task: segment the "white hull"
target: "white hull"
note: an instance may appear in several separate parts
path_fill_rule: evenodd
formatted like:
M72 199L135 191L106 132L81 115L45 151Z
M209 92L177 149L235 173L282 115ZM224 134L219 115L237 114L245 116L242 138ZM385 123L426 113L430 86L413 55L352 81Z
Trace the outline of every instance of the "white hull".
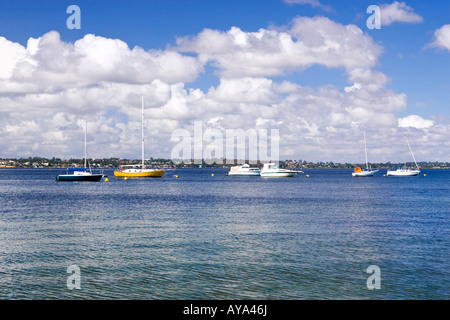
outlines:
M388 170L386 175L389 176L417 176L420 172L420 170L403 169L400 169L396 170Z
M228 175L231 176L258 176L260 175L260 171L243 171L241 172L229 172Z
M231 167L229 172L228 173L229 176L259 176L261 171L260 169L251 167L247 164L242 164L244 165Z
M285 172L281 171L274 171L272 172L261 172L261 177L267 178L286 177L291 177L295 176L298 172L294 171Z
M353 171L352 176L357 177L370 177L375 175L379 170L372 170L374 171L370 171L354 172Z
M290 177L292 177L296 175L300 171L295 171L291 170L283 169L276 167L274 163L267 163L269 164L264 164L263 168L261 171L260 176L266 178Z

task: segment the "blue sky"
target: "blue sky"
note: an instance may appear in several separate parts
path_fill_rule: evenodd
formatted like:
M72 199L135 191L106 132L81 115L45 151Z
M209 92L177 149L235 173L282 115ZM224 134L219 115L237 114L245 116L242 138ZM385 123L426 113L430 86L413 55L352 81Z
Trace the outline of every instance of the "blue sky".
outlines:
M380 72L391 80L382 86L384 90L390 90L398 95L405 94L406 100L404 107L389 110L390 114L400 119L413 115L421 117L423 121L432 120L445 128L439 130L440 134L448 132L450 113L448 108L450 99L450 50L443 47L427 47L434 39L436 30L450 23L450 3L446 1L426 1L411 0L403 2L421 20L413 22L397 21L378 30L369 30L365 23L370 15L365 12L369 5L392 5L394 1L374 1L326 0L258 1L254 0L236 1L205 0L131 1L1 1L0 6L0 36L25 48L30 37L37 39L52 31L58 32L62 43L73 44L89 33L107 39L118 39L127 44L130 50L137 46L148 52L174 50L184 57L200 58L201 54L193 39L200 36L205 29L214 30L224 34L235 27L246 33L256 33L260 30L275 30L280 33L293 27L297 17L325 17L333 23L340 26L355 25L369 38L373 46L379 46L381 51L374 66L370 66L370 70ZM334 68L320 62L306 67L287 67L275 74L262 74L263 78L279 84L285 81L315 90L325 86L331 86L341 92L353 85L348 69L343 62ZM202 63L202 71L182 78L184 90L199 90L206 96L211 88L218 89L229 76L220 73L226 69L217 57ZM66 26L67 15L66 8L73 3L81 8L81 30L69 30ZM103 115L121 114L115 105L101 111ZM189 49L179 50L179 38L190 39ZM333 155L327 152L320 156L317 149L309 152L320 161ZM449 153L441 147L438 160L448 160ZM432 160L433 151L428 149L428 154L423 154L424 160ZM18 148L0 156L12 156L14 152L25 152ZM302 150L297 150L292 156L305 158ZM352 160L339 155L337 160ZM6 89L2 96L10 98ZM60 88L60 93L71 88ZM379 154L383 152L381 142ZM418 146L426 143L417 141ZM173 90L175 83L169 83ZM106 152L97 156L107 156ZM380 156L378 160L386 160ZM135 153L126 153L131 156Z

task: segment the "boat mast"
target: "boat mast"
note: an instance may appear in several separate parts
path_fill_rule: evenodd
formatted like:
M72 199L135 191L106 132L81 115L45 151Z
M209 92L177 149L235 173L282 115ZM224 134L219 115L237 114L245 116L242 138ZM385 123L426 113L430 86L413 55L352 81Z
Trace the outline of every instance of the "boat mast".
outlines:
M420 170L418 166L415 158L411 148L408 140L405 134L404 137L406 141L409 148L410 152L412 156L417 169Z
M84 167L86 170L87 164L87 120L85 120L85 158Z
M142 129L142 169L144 169L144 99L142 95L142 97Z
M405 169L407 169L407 157L406 144L404 144L404 153L405 165ZM407 141L406 136L404 133L404 137L405 141Z
M368 162L367 151L367 146L366 141L365 130L364 133L364 137L365 151L366 165L366 169L369 170Z

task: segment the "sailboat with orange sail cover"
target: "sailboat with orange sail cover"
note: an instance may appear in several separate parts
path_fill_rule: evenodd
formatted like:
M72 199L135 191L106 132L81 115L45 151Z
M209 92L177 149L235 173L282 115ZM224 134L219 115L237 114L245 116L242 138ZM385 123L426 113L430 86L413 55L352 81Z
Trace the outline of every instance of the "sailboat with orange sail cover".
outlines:
M367 149L366 136L364 131L364 138L365 152L366 164L366 168L356 167L353 173L352 172L352 176L357 177L370 177L375 175L379 170L373 170L369 167L367 153Z

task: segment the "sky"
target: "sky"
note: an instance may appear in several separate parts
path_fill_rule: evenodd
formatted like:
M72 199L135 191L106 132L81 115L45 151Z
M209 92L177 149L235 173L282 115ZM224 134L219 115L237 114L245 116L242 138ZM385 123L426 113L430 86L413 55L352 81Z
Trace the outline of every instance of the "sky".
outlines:
M19 0L0 2L0 158L40 157L84 158L84 125L87 120L88 158L120 158L139 159L141 154L141 96L145 102L145 157L170 158L178 141L172 137L180 129L194 134L194 123L201 123L203 131L214 130L225 135L226 130L279 130L279 159L359 163L365 161L363 134L366 133L369 162L400 162L413 160L405 151L403 135L407 137L417 161L450 161L450 16L450 1L269 0L265 1L248 0L82 1ZM366 11L371 4L380 7L380 28L370 28L374 11ZM80 7L79 29L69 29L75 13L67 10L71 4ZM202 147L207 147L210 140L205 140Z

